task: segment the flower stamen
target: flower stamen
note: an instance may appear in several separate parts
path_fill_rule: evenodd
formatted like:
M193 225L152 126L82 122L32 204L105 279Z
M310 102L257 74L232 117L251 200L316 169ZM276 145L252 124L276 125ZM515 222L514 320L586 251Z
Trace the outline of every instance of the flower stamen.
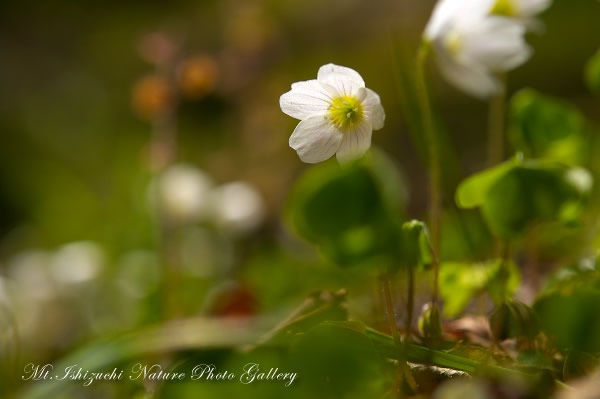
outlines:
M333 123L335 125L339 128L346 130L356 126L361 122L364 116L363 106L357 98L353 96L343 96L341 97L337 97L333 99L329 107L329 116Z
M517 7L513 0L497 0L495 4L490 13L494 15L510 17L515 17L518 13Z

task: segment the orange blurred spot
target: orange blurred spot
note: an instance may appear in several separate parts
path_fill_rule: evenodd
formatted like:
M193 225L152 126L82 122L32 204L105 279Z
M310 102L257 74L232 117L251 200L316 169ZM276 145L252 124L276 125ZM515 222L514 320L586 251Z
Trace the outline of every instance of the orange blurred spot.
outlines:
M205 55L198 55L190 58L182 62L179 67L177 76L179 88L184 97L192 99L200 99L213 91L217 83L219 75L219 69L217 64L212 57Z
M149 75L139 80L134 86L132 96L132 106L136 113L142 118L148 120L152 120L166 111L167 111L173 98L171 89L166 79L158 75Z

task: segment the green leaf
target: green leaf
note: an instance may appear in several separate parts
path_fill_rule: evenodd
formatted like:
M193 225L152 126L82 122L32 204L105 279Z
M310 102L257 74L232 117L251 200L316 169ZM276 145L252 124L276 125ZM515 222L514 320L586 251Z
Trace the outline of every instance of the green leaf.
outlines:
M586 66L585 71L585 80L590 90L596 95L600 95L600 51L598 51L589 61Z
M575 264L560 267L547 278L543 292L545 294L551 294L557 292L568 294L580 289L596 289L600 290L600 271L597 256L592 256L580 258Z
M374 152L371 159L365 159L341 168L335 161L317 165L306 172L294 187L286 210L287 218L300 236L319 247L324 255L343 266L357 264L377 256L388 256L397 251L401 238L401 222L403 218L401 207L404 190L401 181L389 177L395 175L389 162L381 159L381 153Z
M447 368L473 373L475 372L488 375L498 376L503 378L522 377L526 378L532 375L528 372L522 371L494 365L487 362L481 363L473 359L433 349L420 345L409 342L404 344L406 351L406 360L413 363L434 365L438 367ZM383 355L390 358L398 359L398 349L395 345L392 337L377 331L367 326L364 330L365 333ZM332 323L342 328L349 328L343 323ZM356 330L356 326L351 327Z
M560 350L568 350L573 349L581 352L596 353L600 351L600 320L597 315L600 308L600 290L580 288L570 292L555 292L544 295L535 302L534 309L539 316L541 328L557 346Z
M520 273L518 267L510 261L507 268L501 267L503 261L499 259L483 263L442 263L440 271L440 294L444 302L444 314L449 317L454 317L464 310L471 300L477 295L488 291L491 297L497 301L513 294L520 284ZM508 277L504 276L504 270L508 270ZM502 291L502 295L497 294Z
M349 328L343 328L333 324L324 323L299 336L296 343L291 347L290 362L303 380L311 382L302 396L327 397L378 397L384 394L381 382L381 377L385 370L385 362L383 357L369 338L353 326Z
M520 160L515 158L490 169L481 172L469 177L459 184L456 195L456 202L459 207L467 209L481 206L485 201L488 193L492 186L496 183L517 164Z
M493 232L502 239L519 239L534 223L560 221L567 225L576 225L586 198L592 187L592 176L585 168L571 168L557 162L532 160L524 161L514 160L466 179L457 189L457 204L466 208L480 206L484 218Z
M256 319L257 323L237 323L231 320L225 319L196 318L184 320L174 321L167 324L140 329L114 338L105 340L88 345L55 363L55 370L63 370L70 365L78 365L85 369L97 371L106 369L110 366L132 359L141 358L148 355L195 349L197 350L232 349L256 342L267 330L264 322ZM47 380L30 386L21 397L25 399L42 399L56 397L74 380L66 379L60 380Z
M591 147L588 122L581 112L573 106L561 100L543 95L531 89L526 89L517 93L511 100L509 115L509 137L514 149L529 158L535 158L553 160L574 165L585 165L589 159Z
M526 368L534 369L543 370L555 371L552 361L551 355L543 352L532 350L526 350L519 353L517 359L517 363L519 367Z

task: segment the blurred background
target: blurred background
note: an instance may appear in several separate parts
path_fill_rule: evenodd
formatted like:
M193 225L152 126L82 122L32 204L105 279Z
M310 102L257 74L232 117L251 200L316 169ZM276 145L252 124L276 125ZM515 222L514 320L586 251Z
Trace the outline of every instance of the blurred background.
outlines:
M84 2L65 0L47 2L0 2L0 299L4 354L18 350L20 360L49 362L86 342L163 320L194 315L252 315L292 309L313 291L345 289L372 292L357 272L330 268L314 249L296 237L282 217L291 187L307 167L288 146L288 139L297 122L280 111L279 98L295 81L314 79L319 66L331 62L360 71L368 86L380 94L387 116L385 128L374 133L373 144L384 150L403 175L408 216L425 218L428 194L424 142L404 111L412 106L403 89L410 57L435 2L422 0L268 0ZM558 0L542 17L546 29L527 38L536 52L532 60L509 76L510 94L526 86L572 102L592 120L598 119L598 103L583 85L583 66L600 46L599 3L591 0ZM487 106L450 88L431 67L435 103L445 127L445 177L448 220L453 220L453 192L460 179L485 167ZM493 244L476 213L465 213L467 228L459 231L449 222L443 255L446 260L464 260L468 240L485 254ZM351 297L351 312L369 320L374 305L359 294Z

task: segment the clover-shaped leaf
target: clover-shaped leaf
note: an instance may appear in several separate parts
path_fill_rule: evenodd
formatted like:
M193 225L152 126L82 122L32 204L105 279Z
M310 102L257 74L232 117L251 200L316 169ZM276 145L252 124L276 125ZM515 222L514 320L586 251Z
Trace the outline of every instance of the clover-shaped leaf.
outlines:
M391 164L377 159L381 154L373 153L371 159L365 159L343 167L334 162L330 162L314 166L300 179L293 191L287 207L288 219L297 232L304 238L319 247L324 255L338 264L344 266L360 263L372 257L392 255L397 249L402 238L401 227L403 215L397 203L402 203L403 187L387 187L402 184L396 179L385 179L385 173L390 173Z
M464 310L469 303L476 295L487 292L497 304L515 292L520 283L521 277L518 267L512 261L502 265L503 260L496 259L485 263L467 263L449 262L441 265L440 274L440 294L444 302L443 310L446 316L454 317Z
M496 167L467 178L458 188L456 196L457 204L463 208L480 207L485 220L496 235L504 239L518 239L535 223L557 221L570 225L576 224L585 201L592 187L592 176L586 169L569 167L557 162L541 160L532 160L522 161L516 158Z
M590 144L589 125L582 113L573 106L561 100L547 96L530 89L526 89L517 93L511 100L509 118L509 135L513 148L517 151L521 152L527 157L553 160L575 165L583 165L589 160Z

